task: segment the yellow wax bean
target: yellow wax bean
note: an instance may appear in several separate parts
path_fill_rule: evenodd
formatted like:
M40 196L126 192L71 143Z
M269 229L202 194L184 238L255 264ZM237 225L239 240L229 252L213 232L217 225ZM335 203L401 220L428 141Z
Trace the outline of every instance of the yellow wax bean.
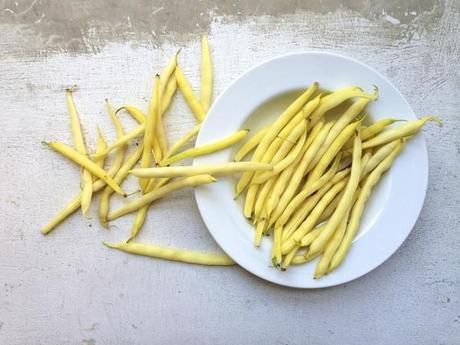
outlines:
M285 271L290 265L297 253L300 248L299 246L294 246L291 251L285 256L280 268L281 268L282 271Z
M340 191L344 188L347 183L347 180L342 180L330 188L319 201L308 216L303 222L299 228L285 241L283 241L282 253L284 255L291 251L294 246L299 243L304 236L313 229L319 218L326 207ZM323 230L319 236L324 232ZM317 238L315 241L319 239Z
M155 135L155 127L157 124L157 113L159 104L160 84L160 79L159 75L156 75L154 85L152 97L151 102L150 100L148 115L146 119L146 125L145 134L143 140L143 153L141 158L140 165L143 168L149 168L152 162L152 148L154 151L155 159L159 158L157 155L161 156L161 152L159 147L155 148L153 139ZM145 191L148 180L144 179L140 179L139 182L140 182L141 190Z
M145 129L145 123L139 126L135 129L119 138L115 140L115 142L108 146L105 150L100 153L91 156L94 158L97 158L106 155L115 149L119 148L125 145L131 140L142 135L144 133Z
M199 132L201 128L201 124L198 124L173 144L169 149L164 158L168 158L175 154L182 146L184 146L187 141L196 136Z
M353 158L350 176L343 196L336 209L327 223L325 228L310 246L310 251L312 254L318 252L322 249L332 236L335 230L339 224L351 207L351 205L355 192L358 187L361 171L361 162L362 146L359 134L355 135L353 150Z
M274 232L274 239L273 244L274 248L275 260L275 264L280 265L282 261L281 247L282 243L282 232L283 228L281 227L275 227Z
M146 117L142 111L138 108L131 105L124 105L122 106L116 110L116 114L122 110L123 110L127 111L129 115L135 119L138 123L142 124L146 123L147 120Z
M308 176L307 185L312 183L321 177L331 162L346 142L353 134L360 125L362 121L357 121L350 124L339 134L326 151L317 164Z
M366 176L384 159L399 145L401 141L400 139L396 139L396 140L390 142L382 146L373 154L369 160L365 166L364 164L364 171L363 169L361 180Z
M292 199L300 184L305 174L306 169L314 155L317 149L326 136L332 123L327 124L323 127L323 122L318 122L312 130L305 144L305 149L302 157L294 172L292 177L286 189L283 193L280 200L275 209L271 218L272 222L276 221L283 212L288 204Z
M358 87L345 87L347 88L340 89L322 98L320 104L316 110L311 114L311 124L314 125L324 116L326 112L334 108L348 99L356 97L362 98L366 98L374 101L377 97L377 93L372 94L368 94L364 92Z
M283 145L284 147L281 154L286 154L291 147L293 146L297 139L304 131L303 127L304 127L306 122L303 117L304 117L303 112L299 112L292 119L272 142L260 161L260 162L265 163L270 163L280 150ZM244 178L247 173L243 174L240 180L237 185L237 195L243 190L245 186L241 183L245 182ZM255 182L260 174L254 173L249 182L256 183ZM252 159L253 162L257 160ZM263 181L259 182L262 183Z
M101 168L88 158L74 150L68 146L62 143L54 142L48 143L44 142L44 144L56 151L60 153L77 164L88 170L89 172L102 180L112 188L114 189L114 191L123 196L127 194L123 192L119 185L115 183L111 177Z
M73 99L72 94L73 90L70 88L66 90L66 101L71 123L71 130L76 152L77 152L83 155L87 155L87 151L81 127L79 116L75 105ZM86 215L91 203L92 195L92 187L93 179L90 172L83 168L81 178L81 207L83 215Z
M283 237L282 239L284 243L297 229L300 225L318 203L321 199L329 190L334 184L332 181L329 181L316 193L309 197L302 206L295 211L289 219L285 225L283 231Z
M175 70L175 75L177 83L188 105L198 121L201 122L205 118L206 114L201 104L198 100L194 94L192 89L184 74L178 65Z
M130 170L138 161L142 154L143 150L143 143L140 144L127 159L125 163L121 167L113 178L115 182L120 185L126 178ZM114 190L107 186L101 195L100 201L99 214L99 219L102 226L107 227L107 217L109 210L109 199Z
M167 141L164 127L162 117L162 113L163 93L161 87L161 78L158 76L159 82L155 87L155 90L153 92L151 103L149 106L149 112L148 116L153 118L153 134L151 140L156 162L160 162L168 150L167 145ZM158 87L158 92L156 89Z
M251 218L253 212L256 199L256 197L259 187L259 185L255 184L250 185L250 186L246 195L244 207L244 214L246 218Z
M311 165L314 167L318 162L331 144L347 125L348 125L363 111L370 101L370 99L366 98L361 98L355 102L346 110L344 114L340 116L334 124L327 136L326 140L323 143L314 158Z
M276 226L281 226L287 223L290 217L307 198L322 187L333 178L337 171L340 165L340 160L341 158L340 153L336 158L330 169L318 180L305 188L292 199L287 206L283 207L282 210L283 210L280 216L276 218Z
M182 249L168 248L152 245L130 242L131 243L122 242L118 243L104 243L107 247L120 250L129 253L138 255L151 257L187 263L193 264L227 266L236 264L231 258L223 254L217 254L198 252Z
M166 96L168 85L171 81L172 79L175 83L175 78L174 73L176 69L177 65L178 56L180 52L180 50L178 50L174 55L167 67L162 71L160 81L160 88L162 97Z
M266 202L268 194L271 190L273 186L276 181L277 177L273 177L268 181L261 185L260 190L261 191L257 194L255 203L254 208L254 217L257 221L261 219L263 209L264 209Z
M160 162L159 166L165 166L187 158L191 158L200 156L208 154L222 150L236 143L242 139L246 136L249 130L241 130L220 140L198 147L193 148L182 152L168 158Z
M253 136L245 143L244 143L235 155L234 160L237 162L241 161L245 156L249 154L260 142L263 137L266 133L268 131L269 127L265 127Z
M202 35L201 40L201 48L202 52L201 61L201 77L200 100L201 104L205 113L207 113L210 107L212 100L212 86L213 82L212 67L211 55L207 38L205 35Z
M359 228L360 219L364 210L364 207L372 189L380 179L383 173L390 168L394 160L404 147L404 143L401 142L369 175L359 194L358 198L352 208L348 225L343 239L334 255L328 268L328 272L332 271L340 265L344 259L350 248L353 240Z
M360 135L362 143L363 142L382 132L385 128L397 122L405 121L407 120L396 119L390 118L386 118L377 121L373 123L368 127L361 126L360 131ZM344 145L344 149L350 149L351 152L351 149L353 144L353 140L352 138L348 140L348 142Z
M280 198L282 193L286 188L287 185L290 180L301 157L297 157L295 161L286 169L282 171L275 184L269 198L268 197L267 203L265 208L267 216L271 216L271 215L277 204ZM270 220L269 224L273 224L275 222Z
M318 89L319 83L316 82L311 86L294 101L280 116L269 128L269 129L260 142L255 151L251 161L262 162L266 152L282 130L299 112L307 101L316 91ZM242 175L237 185L236 192L237 197L246 187L251 181L254 173L248 172ZM308 105L303 110L302 118L307 118L306 109ZM308 103L312 102L316 103L317 101L313 100Z
M97 145L96 152L101 152L107 148L107 144L106 143L102 132L99 126L97 126ZM95 164L102 168L104 168L105 158L105 156L104 156L94 159Z
M177 88L177 83L174 73L170 78L167 84L165 89L162 94L162 101L160 102L161 108L161 113L162 117L165 114L169 107L176 92Z
M189 177L176 181L170 183L151 192L147 193L135 200L128 203L116 210L110 213L107 218L109 221L120 217L124 215L135 211L144 206L149 204L158 199L171 192L179 189L188 187L192 187L203 184L211 183L216 181L216 179L209 175L199 175L197 176Z
M226 175L245 171L264 170L273 170L273 165L254 162L231 162L229 163L225 163L213 165L193 166L163 167L139 169L135 169L130 172L137 177L155 178L160 177L174 177L191 176L204 174L221 175Z
M327 271L332 258L340 244L344 236L349 216L350 210L348 210L343 218L340 222L332 237L325 247L322 255L315 269L314 276L315 280L321 278Z
M254 243L256 247L259 247L261 242L262 234L264 233L266 220L264 218L257 223L255 235Z
M296 137L297 143L291 140L291 134L288 138L281 146L280 148L273 157L270 163L273 167L272 171L264 172L259 175L254 177L254 183L260 184L266 181L272 177L277 175L289 166L306 150L305 143L307 135L307 121L303 121L300 125L296 127L296 131L291 132L292 137ZM300 135L297 137L297 128L299 128Z
M81 205L81 194L79 193L75 198L44 227L42 228L41 232L45 235L51 231L64 220L69 216L75 212ZM117 153L112 165L106 173L112 178L118 172L120 168L123 163L125 148L120 148ZM123 129L121 123L115 115L115 113L107 99L106 101L108 111L112 121L116 129L117 137L121 137L123 134ZM98 179L92 183L93 193L95 193L103 189L107 184L102 180ZM111 191L113 190L109 187L106 187Z
M144 225L148 210L151 204L146 204L137 210L132 226L131 230L130 235L125 242L129 242L136 237ZM152 191L161 187L169 181L169 179L161 179L157 181L152 179L147 186L146 191L147 193Z
M410 136L416 133L429 121L434 121L441 125L443 124L437 117L433 116L425 116L421 118L422 119L407 122L397 127L388 130L383 132L369 140L365 141L362 145L363 149L365 149L385 144L391 141L405 137Z
M310 245L319 234L320 232L324 230L324 225L317 227L312 230L303 237L300 243L301 248L302 247L306 247Z

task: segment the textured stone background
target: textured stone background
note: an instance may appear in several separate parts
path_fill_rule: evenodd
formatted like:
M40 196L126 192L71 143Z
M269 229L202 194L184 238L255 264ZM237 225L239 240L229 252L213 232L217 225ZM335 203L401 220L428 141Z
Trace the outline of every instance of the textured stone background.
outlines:
M0 176L0 344L181 344L460 344L459 266L460 262L459 112L460 8L459 1L367 1L363 0L287 1L153 1L53 0L16 1L4 0L0 2ZM123 239L129 231L130 221L127 216L105 233L95 221L74 215L47 238L41 236L38 229L78 192L78 170L41 146L41 139L71 141L63 91L66 86L77 83L81 90L75 95L90 147L95 147L95 124L100 123L110 139L115 135L104 111L103 98L108 97L117 105L127 102L145 107L153 76L178 48L182 48L181 63L196 88L199 65L199 33L209 34L216 69L216 94L249 67L264 60L288 52L317 49L342 53L362 60L389 77L405 95L417 114L437 114L446 122L442 129L429 125L424 132L429 149L430 172L428 192L422 214L408 240L384 265L362 278L339 287L310 291L295 290L269 284L238 268L214 268L186 265L131 256L104 248L100 241ZM218 250L198 215L192 191L182 191L154 205L141 240L199 249ZM177 138L195 123L179 95L165 121L170 137ZM124 117L127 127L134 124Z

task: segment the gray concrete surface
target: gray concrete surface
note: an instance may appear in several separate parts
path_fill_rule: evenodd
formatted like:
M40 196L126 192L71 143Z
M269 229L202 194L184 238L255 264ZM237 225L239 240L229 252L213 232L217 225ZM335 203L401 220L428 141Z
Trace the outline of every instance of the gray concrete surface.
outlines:
M181 344L460 344L460 255L459 119L460 5L458 1L314 1L101 1L4 0L0 2L0 162L0 344ZM107 233L93 220L74 215L45 239L38 229L78 192L78 170L41 146L41 139L71 141L63 94L64 87L76 83L81 89L75 94L90 147L95 147L95 123L100 123L110 139L114 133L104 112L103 99L107 96L117 105L127 102L146 107L152 77L178 48L182 48L181 63L195 88L199 66L199 33L209 34L216 71L216 95L246 69L263 60L288 52L317 49L337 52L360 59L388 76L407 98L417 114L438 114L444 121L445 127L428 126L424 133L429 149L430 172L428 193L421 216L408 240L384 265L360 279L336 288L311 291L292 290L267 283L238 268L214 268L186 265L125 255L102 247L101 241L123 239L129 231L130 218L115 223ZM182 191L152 206L141 240L204 250L218 250L199 217L191 191ZM176 139L195 123L179 95L166 119L167 134Z

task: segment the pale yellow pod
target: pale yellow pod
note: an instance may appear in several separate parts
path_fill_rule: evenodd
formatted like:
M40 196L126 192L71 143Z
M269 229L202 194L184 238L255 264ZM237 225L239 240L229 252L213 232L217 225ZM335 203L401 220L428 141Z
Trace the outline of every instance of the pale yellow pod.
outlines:
M123 126L117 116L116 117L116 112L112 106L108 99L105 99L107 110L110 118L115 128L116 135L116 139L122 138L124 134ZM121 167L123 163L126 150L126 146L120 146L116 152L115 158L111 166L108 171L108 175L113 177L118 171ZM94 186L93 191L94 193Z
M385 144L391 141L398 139L416 134L428 121L433 121L442 126L442 123L437 117L433 116L425 116L418 120L409 121L397 127L389 129L383 132L369 140L365 141L362 145L363 149L365 149Z
M254 217L257 222L261 219L263 209L264 209L268 195L276 181L277 177L276 176L271 178L271 179L260 186L260 192L257 194L255 203L254 208Z
M320 232L324 230L324 225L317 227L312 230L303 237L300 243L300 247L306 247L310 245L319 234Z
M322 187L333 178L339 168L340 164L341 155L339 154L336 158L330 169L318 180L302 189L286 206L281 204L284 204L282 197L279 205L282 205L282 213L278 215L278 212L275 212L273 218L277 219L276 220L276 226L281 226L287 223L290 217L307 198Z
M72 95L73 90L70 88L66 90L66 101L71 123L71 129L73 140L75 147L76 151L82 155L87 155L87 151L82 131L79 117ZM81 207L83 215L86 215L91 203L92 195L93 190L92 189L93 178L88 170L84 169L83 168L81 178Z
M325 274L327 273L328 268L333 256L340 244L344 236L348 221L350 210L350 208L346 213L344 217L340 222L332 237L325 247L322 255L315 269L314 276L315 279L319 279Z
M131 230L130 235L125 242L129 242L136 237L141 230L145 222L146 217L150 206L150 204L146 204L137 210L136 213L135 218L133 222ZM169 179L165 179L155 180L152 179L147 186L146 192L150 192L161 187L169 181Z
M176 69L177 65L178 57L180 50L178 50L174 55L167 67L161 72L160 84L160 88L162 97L165 97L167 92L168 85L173 79L175 83L175 78L174 73Z
M371 157L368 162L364 166L364 168L361 175L361 180L366 176L382 161L400 144L401 140L397 138L397 140L392 141L380 147L375 153L371 155Z
M110 248L117 249L128 253L145 256L193 264L225 266L234 265L234 261L226 255L222 254L217 254L198 252L183 249L167 248L163 247L132 242L128 243L124 242L116 243L107 243L103 242L104 245Z
M303 121L304 116L304 112L298 112L291 120L282 130L279 134L273 141L270 145L268 149L260 160L255 160L254 158L250 161L259 161L263 163L270 163L276 153L280 148L289 138L290 134L292 135L289 145L292 145L294 140L293 136L301 134L301 132L296 133L298 134L293 134L292 133L297 126ZM252 182L257 178L259 174L250 172L246 173L243 173L237 184L236 189L236 197Z
M145 128L145 123L138 126L138 127L119 138L115 140L115 142L108 146L105 150L100 153L91 156L94 158L97 158L108 154L112 151L125 145L131 140L142 135L144 133L146 126Z
M130 105L124 105L122 106L116 110L116 114L122 110L124 110L134 119L140 124L142 124L146 123L147 120L146 117L142 111L138 108L134 106Z
M327 137L316 154L311 164L314 168L328 148L345 127L351 123L366 107L371 100L367 98L361 98L352 104L345 112L345 113L338 118L333 125L327 136Z
M337 195L333 200L326 208L321 216L316 224L320 224L329 219L330 217L334 212L344 193L344 191L343 191ZM352 204L353 205L357 199L358 196L360 191L360 187L358 187L353 197Z
M129 156L113 178L115 182L120 185L125 179L127 177L130 170L139 160L143 152L143 143L140 143L138 147ZM101 195L100 201L99 214L99 219L102 226L107 227L107 217L109 210L109 201L110 197L113 192L113 189L107 186Z
M332 236L335 230L350 208L355 192L358 187L361 171L361 164L362 146L359 134L355 135L353 150L353 158L350 176L343 196L336 209L327 223L325 228L317 238L313 242L310 246L310 253L317 253L322 249Z
M274 239L273 243L274 249L274 256L276 264L279 265L282 263L282 255L281 251L282 241L282 234L283 228L281 227L275 227L274 230Z
M326 151L317 164L311 171L308 177L307 181L307 185L312 183L319 179L332 161L336 156L346 142L353 134L360 125L362 121L357 121L350 124L339 134Z
M150 204L154 201L173 191L184 188L189 187L193 187L199 185L211 183L217 180L210 175L199 175L197 176L189 177L178 180L165 185L162 187L147 193L143 195L137 199L128 203L116 210L108 214L107 220L113 220L122 216L126 214L131 213L146 205Z
M160 102L161 108L161 117L165 114L169 107L172 102L172 101L177 89L177 83L174 73L170 78L166 86L166 88L162 94L162 101Z
M302 239L306 234L312 230L317 223L317 221L323 212L326 207L334 198L347 184L347 180L342 180L330 188L319 201L308 216L303 222L286 241L283 241L282 251L283 255L284 255L291 251L293 247L300 243ZM323 230L319 236L325 231ZM319 237L314 240L317 241Z
M208 154L222 150L228 147L233 145L243 139L247 134L250 130L241 130L224 138L220 140L184 151L173 156L167 158L163 160L158 164L161 166L166 166L181 160L188 158L192 158Z
M255 184L251 184L246 194L245 202L244 207L244 216L248 219L252 217L252 215L254 208L257 192L259 188L259 185Z
M266 223L265 219L261 219L261 220L257 222L255 236L254 243L256 247L259 247L260 245L261 239L265 229L265 223Z
M184 74L178 65L175 70L175 75L177 83L184 97L186 102L194 115L200 123L205 117L206 113L201 104L198 100L194 94L192 89Z
M274 140L283 128L290 122L292 118L296 116L308 100L318 89L319 83L316 82L311 86L294 101L280 116L272 125L262 139L256 149L251 160L258 162L263 162L263 158L266 152ZM238 196L247 186L251 181L254 174L255 173L249 172L243 174L238 182L236 189L236 196ZM303 117L306 117L304 113Z
M53 142L50 143L44 142L42 143L60 153L77 164L81 166L97 177L102 180L115 190L114 191L123 196L126 196L126 194L114 181L106 172L87 157L83 155L63 143Z
M296 138L297 142L293 143L290 138L285 141L277 152L273 157L270 163L273 167L272 171L268 171L264 172L259 175L254 177L254 183L259 184L264 182L268 180L272 177L280 173L294 162L306 150L305 143L307 135L306 128L307 121L303 121L300 126L300 137Z
M97 142L96 153L100 153L101 152L107 148L107 145L102 132L99 126L97 126ZM100 156L102 157L96 158L94 160L95 164L102 168L104 168L105 160L105 156Z
M204 35L202 35L201 40L201 78L200 97L200 101L202 106L205 113L207 113L211 105L212 101L212 89L213 81L212 64L211 55L210 51L207 37Z
M366 98L372 100L377 99L377 93L371 94L365 93L361 88L357 87L345 87L347 88L340 89L322 98L320 104L316 110L312 114L310 118L311 120L311 124L314 125L324 116L326 112L334 108L342 103L348 99L356 97L362 98Z
M294 246L291 251L285 256L280 268L281 268L282 271L284 271L289 267L297 253L300 248L299 246Z
M299 161L301 157L297 157L295 161L287 168L281 172L274 186L270 196L268 199L265 209L267 217L271 216L271 215L277 204L280 198L282 193L285 189L292 176ZM270 225L274 223L270 218Z
M283 235L283 242L285 242L298 228L301 224L314 208L322 198L331 188L335 183L331 181L328 182L314 194L307 198L303 204L296 210L288 220L284 226Z
M358 198L354 204L351 211L350 218L344 237L331 261L328 271L329 272L338 267L343 261L351 246L353 240L359 228L359 223L366 203L370 195L372 189L380 179L384 172L390 168L394 160L404 147L404 143L400 142L398 146L370 173L366 181L359 194Z
M188 132L173 144L169 149L164 158L168 158L175 154L178 150L184 146L187 142L198 134L201 128L201 124L199 124L195 126Z
M263 170L268 171L273 170L273 165L254 162L231 162L213 165L191 166L163 167L134 169L129 172L138 177L150 178L171 177L177 177L192 176L204 174L221 175L225 175L248 171Z
M269 127L265 127L258 132L253 136L245 143L240 148L235 155L234 160L237 162L241 161L244 157L248 155L253 149L255 149L260 142L263 137L266 133L268 131Z
M161 155L160 147L154 148L154 141L156 121L157 120L156 111L158 109L159 95L160 91L159 87L160 83L160 79L159 75L156 75L154 85L152 97L151 102L150 100L148 115L146 119L146 125L145 134L143 140L143 153L140 162L140 167L145 168L150 167L152 163L152 150L154 150L155 158L158 158L157 155ZM142 191L146 191L145 190L148 180L146 179L140 179L139 182Z
M360 134L362 142L366 141L366 140L371 138L380 133L387 127L397 122L405 121L407 120L389 118L385 118L372 123L369 127L361 126L360 130ZM351 149L353 144L353 140L352 138L348 140L348 142L344 145L344 149L350 149L351 152Z
M264 137L256 150L256 154L257 158L253 157L257 160L261 159L263 155L268 148L271 143L280 132L301 109L311 96L315 93L318 88L319 84L315 82L292 103L280 116L274 123Z
M164 127L162 117L162 113L163 93L161 87L161 78L158 76L159 84L154 87L159 89L158 91L154 90L153 93L151 103L149 106L149 112L148 116L153 118L154 133L151 139L156 162L161 161L166 154L168 150L167 145L167 141Z
M282 195L279 202L276 207L273 213L272 221L277 221L279 217L283 214L291 201L301 182L305 174L307 168L316 151L321 144L321 143L325 138L332 124L327 124L323 127L320 121L316 126L316 128L319 124L321 129L315 138L308 147L308 141L306 144L307 148L303 155L302 159L297 166L293 175L286 189ZM306 197L318 189L311 188L310 194L302 194ZM284 216L286 222L288 216L286 213ZM314 135L313 131L310 135Z
M42 228L41 233L45 235L51 231L64 220L70 215L74 213L81 205L81 194L78 195L44 227ZM123 163L125 148L120 148L117 153L112 165L107 172L110 177L114 177L119 170ZM115 115L115 112L108 101L106 99L107 108L112 121L115 127L116 131L117 137L123 136L123 129L121 123ZM106 187L106 183L102 179L98 179L92 183L93 193L95 193L101 190ZM112 190L109 186L108 190Z

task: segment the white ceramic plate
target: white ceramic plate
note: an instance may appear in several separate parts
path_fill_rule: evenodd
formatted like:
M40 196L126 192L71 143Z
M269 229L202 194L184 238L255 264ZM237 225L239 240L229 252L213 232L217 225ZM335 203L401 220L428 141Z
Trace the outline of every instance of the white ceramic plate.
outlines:
M411 140L375 189L366 207L359 232L345 261L336 271L318 280L311 278L317 261L298 266L291 266L287 271L282 272L272 267L270 259L271 238L263 238L261 248L253 246L254 228L244 217L242 211L242 202L233 200L235 178L222 178L216 183L196 188L196 200L203 219L211 234L224 251L245 269L266 280L286 286L302 288L313 288L326 287L344 283L360 277L380 265L392 255L407 237L418 218L426 193L428 169L426 146L421 134ZM258 129L271 121L304 89L314 81L319 81L320 87L331 90L357 84L371 93L373 83L380 88L379 100L367 107L373 121L387 116L411 120L416 118L410 106L398 90L377 71L355 60L335 54L320 52L306 52L287 55L265 62L251 69L234 82L215 102L202 126L196 145L201 145L220 139L242 128ZM220 152L195 159L194 165L220 163L231 161L236 148L230 148Z

